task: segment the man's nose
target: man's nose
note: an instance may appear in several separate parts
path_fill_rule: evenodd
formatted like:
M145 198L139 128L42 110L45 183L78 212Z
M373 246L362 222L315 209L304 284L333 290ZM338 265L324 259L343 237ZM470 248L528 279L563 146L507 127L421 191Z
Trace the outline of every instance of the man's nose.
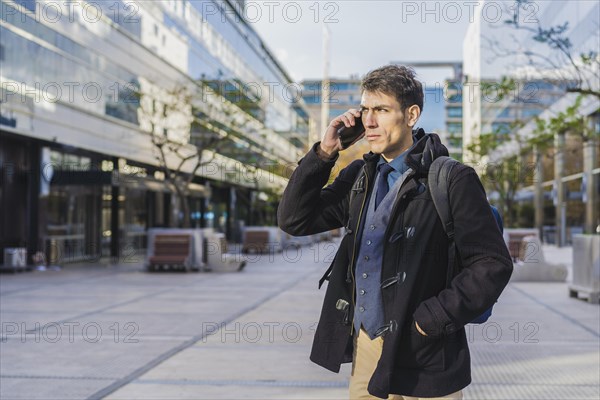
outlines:
M377 127L377 122L375 117L373 111L369 110L366 114L363 114L365 118L364 119L364 124L366 128L372 129Z

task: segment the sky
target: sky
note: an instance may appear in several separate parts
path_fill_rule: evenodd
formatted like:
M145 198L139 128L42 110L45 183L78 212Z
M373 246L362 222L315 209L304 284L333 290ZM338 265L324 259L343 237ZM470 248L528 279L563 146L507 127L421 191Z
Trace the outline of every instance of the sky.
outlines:
M438 61L461 61L463 40L473 13L467 2L417 1L380 0L366 1L356 0L332 1L250 1L246 2L246 17L294 80L319 79L323 76L323 25L328 25L330 32L330 77L347 78L353 75L361 76L370 70L391 62ZM433 69L417 68L417 75L428 85L452 76L451 69Z

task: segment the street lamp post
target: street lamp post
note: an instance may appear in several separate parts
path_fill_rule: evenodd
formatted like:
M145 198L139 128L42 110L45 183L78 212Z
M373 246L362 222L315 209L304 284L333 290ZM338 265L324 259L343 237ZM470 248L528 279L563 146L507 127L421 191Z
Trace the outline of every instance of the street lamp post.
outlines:
M330 36L329 27L323 22L323 74L321 90L321 136L326 131L329 121L329 103L330 91L329 70Z

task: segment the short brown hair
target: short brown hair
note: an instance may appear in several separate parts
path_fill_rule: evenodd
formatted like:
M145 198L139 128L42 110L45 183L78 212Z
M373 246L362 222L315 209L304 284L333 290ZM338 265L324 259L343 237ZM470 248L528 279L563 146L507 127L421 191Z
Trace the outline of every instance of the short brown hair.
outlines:
M380 92L389 95L394 96L400 104L402 111L413 105L419 106L420 110L423 111L423 101L424 97L423 88L421 82L417 80L415 71L409 67L397 65L387 65L371 71L364 77L361 83L361 92L367 91L370 92Z

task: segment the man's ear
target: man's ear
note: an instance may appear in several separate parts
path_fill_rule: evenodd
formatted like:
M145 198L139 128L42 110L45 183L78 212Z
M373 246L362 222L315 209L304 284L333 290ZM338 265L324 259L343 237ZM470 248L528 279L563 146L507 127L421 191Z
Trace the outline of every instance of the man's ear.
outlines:
M418 120L420 116L420 111L421 113L420 107L416 105L412 105L406 109L405 116L408 126L413 127L414 127Z

